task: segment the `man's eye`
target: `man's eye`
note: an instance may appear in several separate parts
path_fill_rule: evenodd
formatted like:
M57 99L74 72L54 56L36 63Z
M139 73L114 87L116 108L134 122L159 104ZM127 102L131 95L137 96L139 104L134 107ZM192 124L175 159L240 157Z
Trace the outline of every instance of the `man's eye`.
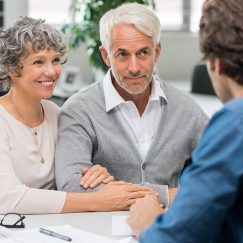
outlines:
M118 54L118 57L124 58L128 56L128 54L124 52L122 52Z
M141 56L145 56L148 55L148 51L141 51L140 54Z

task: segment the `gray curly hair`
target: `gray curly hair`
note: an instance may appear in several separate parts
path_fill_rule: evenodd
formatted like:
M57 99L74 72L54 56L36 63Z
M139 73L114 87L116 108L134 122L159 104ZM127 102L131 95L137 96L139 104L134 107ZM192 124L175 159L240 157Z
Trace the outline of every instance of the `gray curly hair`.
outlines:
M29 53L30 44L34 52L37 52L46 48L53 49L58 52L63 59L63 63L66 62L65 54L67 48L66 43L64 39L64 35L41 19L35 19L27 17L20 17L14 25L6 30L0 31L0 85L3 85L3 82L12 82L8 74L11 71L15 71L19 76L22 66L20 61L23 56L27 57Z

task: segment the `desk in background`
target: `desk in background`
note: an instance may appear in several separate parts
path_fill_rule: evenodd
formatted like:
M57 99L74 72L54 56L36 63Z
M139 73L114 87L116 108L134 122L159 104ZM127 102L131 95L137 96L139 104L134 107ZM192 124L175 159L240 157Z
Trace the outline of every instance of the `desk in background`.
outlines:
M190 83L189 81L179 80L175 80L173 81L166 81L169 83L173 85L177 88L189 94L209 117L211 118L213 114L221 108L222 108L223 104L222 103L217 96L211 95L207 95L192 93L190 91Z

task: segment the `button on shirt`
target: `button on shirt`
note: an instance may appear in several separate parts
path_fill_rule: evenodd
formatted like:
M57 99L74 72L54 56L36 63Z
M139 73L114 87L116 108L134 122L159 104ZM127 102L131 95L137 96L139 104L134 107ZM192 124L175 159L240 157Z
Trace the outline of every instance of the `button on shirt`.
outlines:
M151 93L146 107L144 113L140 116L139 112L133 101L125 101L119 94L114 87L111 80L110 73L109 71L104 79L103 85L104 89L104 93L106 106L106 112L107 112L113 109L117 109L117 113L120 120L123 126L126 130L130 136L132 140L136 146L138 151L141 156L142 160L144 160L148 152L156 132L162 113L162 104L161 99L165 99L165 101L168 101L162 89L158 80L153 76Z

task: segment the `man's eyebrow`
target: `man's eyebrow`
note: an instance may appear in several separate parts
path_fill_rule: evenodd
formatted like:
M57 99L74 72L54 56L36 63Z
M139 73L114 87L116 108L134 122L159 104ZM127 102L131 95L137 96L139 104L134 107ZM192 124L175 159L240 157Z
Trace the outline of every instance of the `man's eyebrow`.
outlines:
M142 47L144 48L141 48L137 51L141 51L148 50L151 48L147 47Z
M127 50L122 48L118 48L117 51L118 53L119 51L122 52L120 51L127 52Z

